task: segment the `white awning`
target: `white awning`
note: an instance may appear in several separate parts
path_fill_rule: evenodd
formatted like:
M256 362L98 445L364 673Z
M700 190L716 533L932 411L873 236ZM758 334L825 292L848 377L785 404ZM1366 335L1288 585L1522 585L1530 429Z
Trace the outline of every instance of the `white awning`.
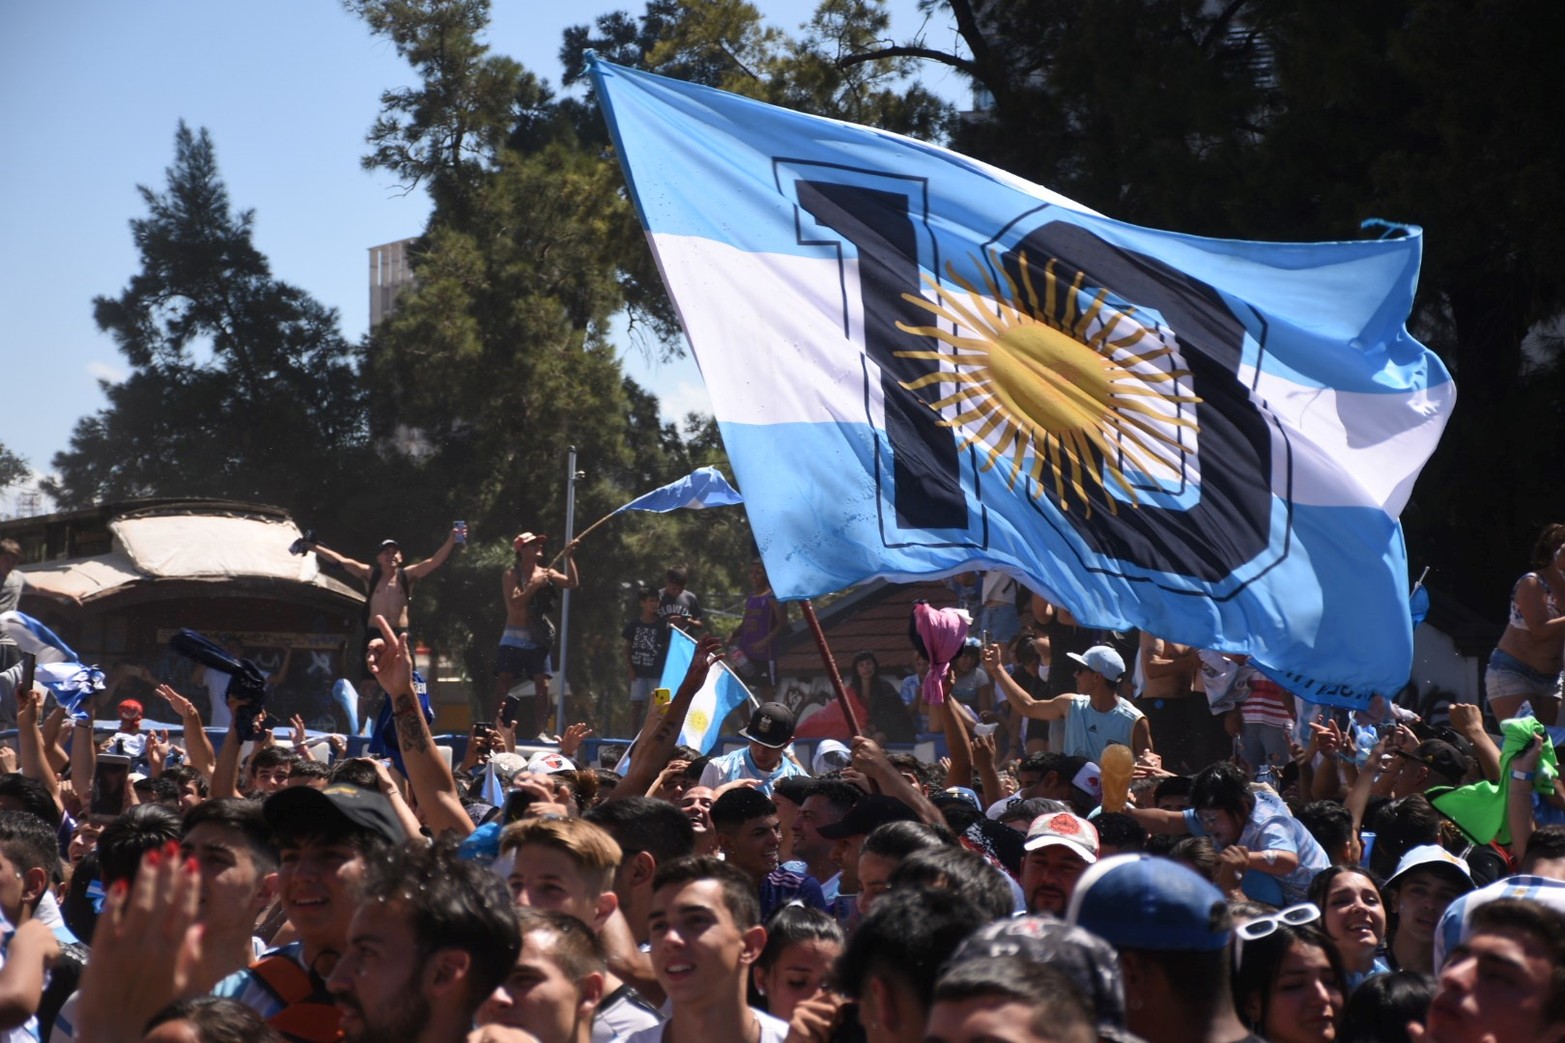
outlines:
M81 603L111 595L129 586L152 580L212 581L265 579L303 584L362 602L362 593L321 573L314 554L292 555L287 549L302 533L291 521L232 515L179 513L122 518L109 522L113 548L108 555L20 566L31 592Z

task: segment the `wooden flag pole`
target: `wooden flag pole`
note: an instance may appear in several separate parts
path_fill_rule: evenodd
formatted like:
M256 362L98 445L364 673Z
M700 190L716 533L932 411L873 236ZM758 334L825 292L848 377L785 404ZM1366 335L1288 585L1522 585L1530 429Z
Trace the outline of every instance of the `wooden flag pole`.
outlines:
M853 735L858 736L863 734L862 726L847 695L836 664L810 599L805 599L800 602L804 617L814 637L827 673Z

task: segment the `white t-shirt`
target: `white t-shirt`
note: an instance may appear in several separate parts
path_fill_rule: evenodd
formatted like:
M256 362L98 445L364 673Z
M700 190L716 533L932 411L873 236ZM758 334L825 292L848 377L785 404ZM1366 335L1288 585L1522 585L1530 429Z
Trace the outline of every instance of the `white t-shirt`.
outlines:
M788 1023L754 1008L749 1008L761 1025L761 1043L784 1043L788 1034ZM661 1043L666 1025L654 1025L624 1037L622 1043Z

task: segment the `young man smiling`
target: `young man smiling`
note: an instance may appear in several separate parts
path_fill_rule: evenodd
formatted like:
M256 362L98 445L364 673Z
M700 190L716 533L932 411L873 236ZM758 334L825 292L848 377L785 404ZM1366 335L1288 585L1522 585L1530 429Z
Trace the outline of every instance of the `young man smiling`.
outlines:
M305 787L287 788L269 798L262 807L280 856L278 886L282 904L299 940L268 952L249 968L229 976L217 985L213 994L243 1001L288 1038L311 1043L332 1043L340 1037L341 1017L325 985L347 945L349 925L358 906L367 863L406 839L388 801L378 793L341 782L321 790Z
M604 995L606 970L605 954L591 929L576 917L560 912L523 908L517 912L522 945L516 964L503 983L481 1004L474 1021L481 1029L491 1026L524 1030L541 1043L591 1043L598 1022L595 1016Z
M600 827L580 819L550 818L525 818L506 827L500 840L501 860L513 902L520 908L564 913L582 922L596 937L619 906L611 883L622 856L620 846ZM591 1036L594 1043L609 1043L619 1037L663 1022L663 1017L634 988L605 968L599 972L599 992L595 999Z
M783 1043L788 1034L788 1024L747 1006L746 989L749 971L764 947L766 937L752 880L745 873L717 859L695 855L658 868L649 920L653 969L672 1006L670 1022L631 1034L624 1043Z

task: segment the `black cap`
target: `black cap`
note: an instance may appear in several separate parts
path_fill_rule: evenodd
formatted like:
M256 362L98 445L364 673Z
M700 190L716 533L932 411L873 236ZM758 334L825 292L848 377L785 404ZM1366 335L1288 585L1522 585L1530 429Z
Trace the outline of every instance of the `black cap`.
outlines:
M919 816L913 808L896 798L878 794L862 796L838 823L817 827L817 833L825 839L839 839L868 834L881 825L896 821L917 821Z
M263 815L275 833L302 832L331 834L364 831L374 833L395 845L408 839L388 800L378 792L348 783L336 783L319 790L308 786L292 786L279 791L266 799L263 805Z
M385 539L379 544L378 551L383 551L388 548L396 548L400 550L400 543L393 539Z
M773 749L786 747L792 739L796 725L795 715L786 705L776 702L768 702L760 705L753 713L747 728L740 731L741 737Z
M807 776L788 776L774 783L772 789L774 798L784 798L797 805L801 805L816 789L816 780Z
M1440 776L1453 786L1460 786L1469 768L1468 760L1453 744L1437 739L1430 739L1421 743L1410 753L1398 751L1403 756L1424 765L1433 773Z

